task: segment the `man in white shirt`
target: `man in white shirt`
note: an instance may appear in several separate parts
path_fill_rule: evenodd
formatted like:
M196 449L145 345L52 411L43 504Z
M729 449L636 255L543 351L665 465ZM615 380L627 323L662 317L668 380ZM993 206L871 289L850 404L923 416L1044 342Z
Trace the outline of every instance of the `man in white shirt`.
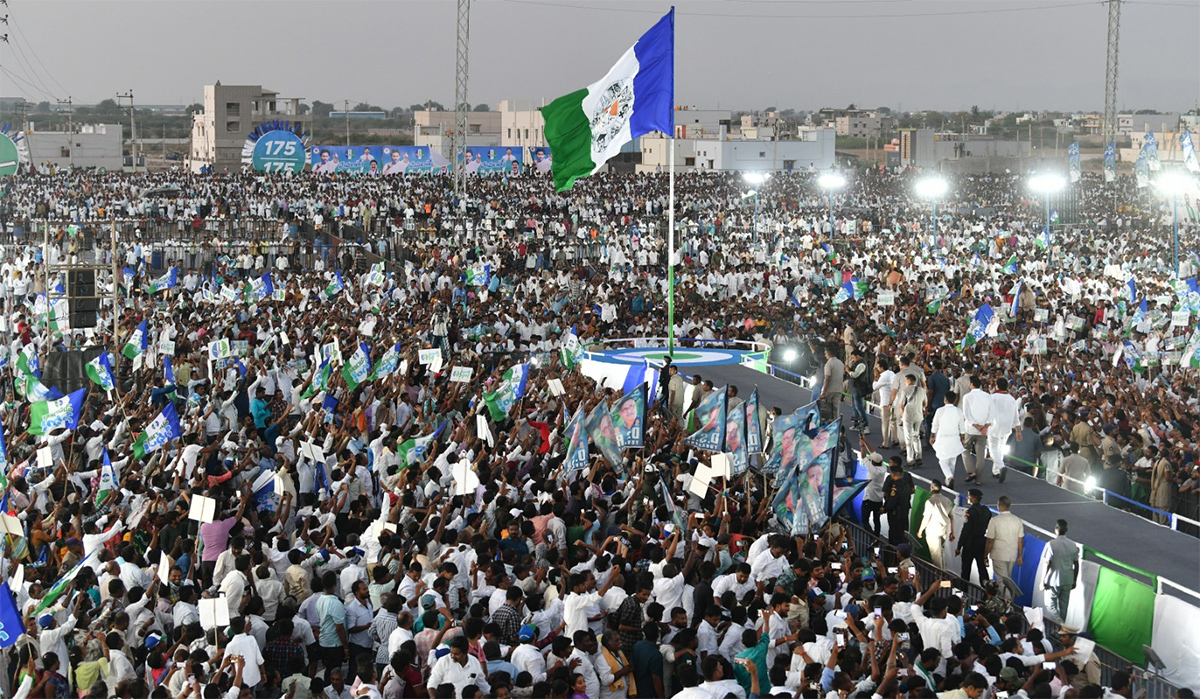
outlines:
M265 662L257 642L251 632L251 625L250 620L246 619L243 624L242 633L237 634L230 640L226 650L226 657L241 657L244 662L242 673L242 679L245 686L252 688L256 686L261 682L263 669Z
M1023 564L1023 548L1024 528L1022 520L1010 512L1011 502L1009 496L1001 496L997 501L998 514L990 519L986 532L986 553L991 559L993 570L996 575L1011 578L1014 563L1019 566Z
M962 455L968 482L974 480L977 484L981 484L979 475L983 467L987 442L986 433L991 420L990 416L992 400L989 394L982 390L982 381L979 376L972 374L970 378L971 390L961 399L965 425L964 427L966 452Z
M464 688L472 684L476 685L485 696L490 694L490 687L485 678L483 669L477 658L468 653L468 640L463 636L457 636L449 641L450 653L438 659L432 667L427 686L435 690L444 684L451 684L455 687L454 696L461 696Z
M988 450L991 454L993 462L992 475L1003 483L1006 477L1005 458L1008 440L1019 423L1020 403L1007 392L1008 386L1006 378L1000 376L996 381L996 392L990 396L991 401L988 428L986 432ZM1017 442L1023 438L1019 430L1016 434Z

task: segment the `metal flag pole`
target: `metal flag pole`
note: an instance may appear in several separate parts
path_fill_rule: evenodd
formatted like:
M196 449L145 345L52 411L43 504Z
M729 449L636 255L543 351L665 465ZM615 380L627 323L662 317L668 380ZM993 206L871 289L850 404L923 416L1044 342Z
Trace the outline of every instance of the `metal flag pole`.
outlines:
M674 234L675 218L675 165L674 134L669 138L668 155L669 193L668 226L667 297L668 345L668 354L673 356L675 339L674 326L674 268L675 246Z

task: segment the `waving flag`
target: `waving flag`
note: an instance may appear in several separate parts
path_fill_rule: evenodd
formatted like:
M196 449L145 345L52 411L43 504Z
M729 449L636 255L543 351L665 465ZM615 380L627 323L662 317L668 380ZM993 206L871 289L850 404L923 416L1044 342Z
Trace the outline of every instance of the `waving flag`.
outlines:
M1185 128L1181 130L1178 138L1185 166L1189 171L1196 172L1200 172L1200 161L1198 161L1190 130Z
M544 136L553 153L553 174L556 190L560 192L570 189L576 179L594 174L628 142L645 134L657 131L673 135L674 85L674 10L664 16L628 50L603 78L587 87L559 98L541 109L545 121Z
M70 587L73 581L86 565L90 565L92 559L97 552L93 551L82 558L76 565L49 588L35 607L32 616L37 617L44 610L52 606Z
M1142 189L1150 185L1148 161L1143 150L1138 156L1134 165L1134 171L1137 188Z
M728 454L731 464L731 474L735 476L748 470L749 456L745 435L746 431L746 417L745 402L728 411L728 416L725 425L725 440L724 451Z
M487 286L491 280L491 264L478 264L468 269L466 273L466 282L468 286Z
M1018 312L1020 304L1020 295L1022 290L1023 282L1018 282L1016 286L1011 291L1012 300L1009 309L1010 315L1015 317Z
M484 394L484 401L494 421L501 422L506 418L511 407L525 394L530 365L526 363L517 365L506 371L499 385L495 391Z
M19 376L16 381L16 385L17 393L29 401L35 401L56 400L64 396L57 388L45 386L38 378L30 374L24 374L23 378Z
M1133 315L1131 327L1138 325L1147 320L1148 314L1148 305L1146 300L1144 297L1138 306L1135 310Z
M1018 264L1016 255L1012 255L1009 260L1002 269L1003 272L1007 274L1018 274Z
M124 267L122 275L124 285L127 291L132 291L135 277L136 275L135 271L128 267Z
M1081 178L1081 174L1080 151L1078 142L1075 142L1070 145L1068 150L1069 162L1069 179L1071 183L1078 182Z
M763 452L762 426L759 418L757 386L747 401L743 404L745 415L746 446L749 453L753 454Z
M855 298L855 287L853 283L848 281L841 285L832 300L833 305L839 305L844 302Z
M340 271L335 271L335 277L326 288L323 293L327 299L331 299L339 293L345 288Z
M691 415L690 424L695 425L694 430L685 438L685 445L695 448L715 452L723 452L725 445L727 414L727 387L722 387L711 391L703 397Z
M1110 183L1116 179L1116 155L1115 142L1110 142L1106 147L1104 153L1104 162L1103 166L1105 183Z
M1138 346L1129 340L1125 340L1123 347L1123 358L1128 369L1139 374L1145 370L1143 352Z
M90 380L96 384L107 393L115 388L115 379L107 352L102 352L97 357L90 361L85 366L85 371ZM167 356L163 359L169 359Z
M8 485L7 474L10 467L10 462L8 457L6 444L3 433L3 426L0 422L0 488L7 489Z
M970 324L966 335L961 342L960 349L964 349L973 345L982 340L995 317L993 310L989 304L984 304L975 314Z
M588 439L585 423L585 416L582 405L578 410L567 426L566 433L566 450L564 467L567 472L580 471L586 469L589 460Z
M14 595L7 581L0 583L0 648L7 648L15 644L25 632L25 626ZM29 686L23 685L27 691Z
M122 354L126 357L132 360L146 351L148 345L147 328L147 321L143 320L137 327L130 337L122 350Z
M182 435L177 412L173 403L168 403L160 415L148 424L134 443L134 457L140 459L167 445L171 441Z
M383 286L386 276L384 263L381 261L371 267L366 279L367 286Z
M355 351L343 366L341 373L351 391L356 390L359 385L370 380L372 372L372 365L370 357L370 347L365 343L360 343Z
M166 273L151 282L146 291L152 295L161 291L173 288L177 285L177 279L178 271L176 267L171 267Z
M16 361L17 368L23 373L41 378L40 365L40 361L36 352L36 347L31 343L22 347Z
M95 495L94 501L97 505L103 501L111 491L119 489L119 480L106 449L102 449L102 466L99 478L99 483Z
M564 365L571 370L577 365L583 354L583 347L576 331L576 327L573 324L570 330L564 339L564 344L562 350L562 357Z
M307 399L319 393L327 390L329 381L332 373L332 363L327 359L320 364L312 381L301 397L303 399Z
M257 278L251 279L245 290L248 302L256 302L273 296L275 289L271 275L268 273Z
M429 446L441 433L447 423L443 423L428 435L408 439L397 447L397 454L400 459L402 467L419 465L424 458Z
M613 469L619 472L622 467L621 447L618 443L618 437L614 421L605 402L601 400L593 409L586 420L587 432L598 452Z
M384 378L394 372L399 365L401 352L401 342L397 341L394 345L387 349L384 354L375 365L371 378L376 379Z
M611 412L611 419L614 424L618 448L642 448L644 444L644 436L646 401L646 390L644 385L639 384L617 401L615 408Z
M56 429L76 429L86 389L80 389L72 393L57 399L36 402L31 405L29 434L44 435Z
M1130 278L1126 286L1128 293L1128 299L1131 304L1137 302L1137 286L1134 278Z
M169 355L163 355L163 365L164 379L165 383L171 385L176 384L176 381L173 369L171 358Z
M1148 168L1151 172L1161 170L1161 163L1159 157L1156 139L1153 132L1148 132L1145 137L1142 149L1140 154L1145 156Z

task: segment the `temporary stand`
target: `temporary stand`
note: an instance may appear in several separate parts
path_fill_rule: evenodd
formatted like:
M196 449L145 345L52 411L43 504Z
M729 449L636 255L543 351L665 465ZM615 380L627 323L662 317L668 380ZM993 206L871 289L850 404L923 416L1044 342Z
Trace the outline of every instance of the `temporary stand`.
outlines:
M112 303L112 336L113 350L118 351L119 292L117 282L119 278L119 265L117 253L118 222L111 222L110 227L110 239L111 265L97 263L71 262L50 263L49 254L51 229L57 230L72 225L80 225L73 222L53 222L46 220L43 224L43 286L46 295L45 314L44 321L49 339L50 317L55 301L65 298L68 302L68 314L65 320L69 324L75 301L86 299L110 299ZM95 275L96 289L92 295L75 295L71 282L71 272L92 271ZM99 272L107 271L111 274L112 294L101 294L98 288ZM61 273L65 273L66 280L63 293L56 293L51 285L51 279L56 277ZM44 365L50 350L51 342L47 342L40 355ZM92 250L98 249L100 238L97 234ZM81 260L87 251L80 249L77 254ZM102 231L102 227L97 226L96 230L98 234Z

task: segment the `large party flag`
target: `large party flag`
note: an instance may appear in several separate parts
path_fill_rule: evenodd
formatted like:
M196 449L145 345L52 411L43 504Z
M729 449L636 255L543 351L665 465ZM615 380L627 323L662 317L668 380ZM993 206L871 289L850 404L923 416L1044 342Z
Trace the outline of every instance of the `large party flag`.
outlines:
M586 421L588 435L599 453L613 469L618 470L622 467L621 451L614 421L605 402L601 400L593 409Z
M32 403L30 411L30 425L28 433L38 435L45 435L56 429L74 429L77 425L85 394L85 389L80 389L72 393L54 400L49 400Z
M1140 154L1145 156L1147 165L1150 171L1157 171L1161 169L1161 164L1158 151L1156 139L1153 132L1148 132L1145 137Z
M577 333L576 328L573 324L563 341L562 358L564 365L568 368L573 368L577 366L583 354L583 347Z
M23 373L31 375L40 378L40 362L34 344L30 343L21 348L16 361L16 367Z
M171 385L176 383L171 357L168 355L163 355L163 366L164 380L166 384Z
M1018 282L1010 292L1012 299L1009 308L1009 314L1015 317L1019 311L1020 303L1020 298L1023 282Z
M173 403L168 403L160 415L148 424L134 443L134 456L140 459L163 447L172 440L182 435L177 412Z
M1144 371L1145 367L1143 361L1143 353L1140 348L1129 340L1125 340L1123 348L1123 358L1126 364L1127 368L1134 372L1140 373Z
M44 610L52 606L70 587L73 581L86 565L90 565L91 559L98 553L94 551L85 556L69 571L57 581L45 592L32 613L34 617L38 615Z
M848 281L841 285L832 300L833 305L837 305L854 298L856 292L854 282Z
M616 405L611 412L611 419L614 424L618 447L623 448L642 448L644 444L644 437L646 402L646 390L644 385L639 384L617 401Z
M335 271L335 277L326 288L323 293L326 298L331 298L335 296L344 289L344 283L340 271Z
M7 581L0 583L0 648L7 648L15 644L25 632L25 626L17 606L15 597Z
M585 88L556 99L541 110L545 122L544 135L553 153L553 175L557 191L569 190L576 179L593 174L633 139L655 131L673 135L674 85L674 13L673 8L632 46L602 79ZM595 46L579 44L581 50L590 51Z
M1110 142L1106 147L1104 153L1104 164L1103 162L1104 178L1106 183L1113 182L1116 178L1116 153L1115 142Z
M7 489L8 483L7 474L9 470L10 464L7 453L6 443L3 432L3 424L0 422L0 489Z
M388 348L378 362L375 363L374 369L371 378L376 379L384 378L394 372L399 365L401 352L401 342L397 341L394 345Z
M761 453L763 449L762 428L758 407L759 400L756 387L747 401L743 405L745 416L746 446L749 453Z
M430 444L440 435L447 423L443 423L432 432L426 435L409 439L400 444L397 448L397 454L400 459L401 468L420 464L426 453Z
M745 437L746 427L746 417L745 404L743 403L728 412L727 420L725 424L725 440L724 451L728 454L731 464L731 475L736 476L746 471L749 463L749 453Z
M490 264L479 264L469 268L466 272L466 282L468 286L486 286L490 283L492 274Z
M168 271L158 278L152 281L147 288L147 293L154 294L177 286L178 276L177 268L171 267Z
M1002 271L1007 274L1018 274L1018 264L1016 255L1014 253L1002 269Z
M370 357L370 347L365 343L361 343L343 366L341 373L351 391L355 390L360 384L370 380L372 372L372 365Z
M517 365L506 371L499 385L495 391L484 394L484 401L494 421L501 422L506 418L510 409L525 393L530 364L526 363Z
M102 466L94 501L97 505L103 501L110 492L119 488L119 480L106 449L102 449Z
M245 290L248 302L256 302L271 297L275 291L271 275L268 273L257 278L251 279Z
M386 278L385 264L381 261L371 267L366 279L367 286L382 286Z
M122 275L123 283L127 291L131 291L133 287L134 279L136 275L134 270L124 266Z
M1130 278L1126 285L1128 293L1128 299L1131 304L1137 302L1137 286L1134 278Z
M1189 171L1196 172L1200 172L1200 161L1198 161L1190 130L1185 128L1181 130L1178 138L1185 166Z
M131 360L145 352L148 346L147 323L144 319L132 334L122 350L122 354Z
M1078 142L1074 142L1068 147L1069 165L1069 179L1071 183L1078 182L1081 178L1081 172L1080 151Z
M101 352L97 357L90 361L85 366L85 371L88 377L102 389L106 392L113 390L115 387L115 380L107 352Z
M588 447L588 438L585 423L585 415L582 405L567 425L566 434L566 449L564 467L567 472L572 472L586 469L589 458Z
M982 340L986 334L995 316L990 304L986 304L977 310L971 321L966 335L961 342L960 349L964 349L973 345Z
M314 377L308 388L301 396L302 399L306 399L320 392L327 390L329 381L332 373L332 363L328 360L324 360L317 369Z
M716 452L724 452L727 416L727 388L723 387L711 391L703 397L693 412L694 430L685 440L686 446Z

